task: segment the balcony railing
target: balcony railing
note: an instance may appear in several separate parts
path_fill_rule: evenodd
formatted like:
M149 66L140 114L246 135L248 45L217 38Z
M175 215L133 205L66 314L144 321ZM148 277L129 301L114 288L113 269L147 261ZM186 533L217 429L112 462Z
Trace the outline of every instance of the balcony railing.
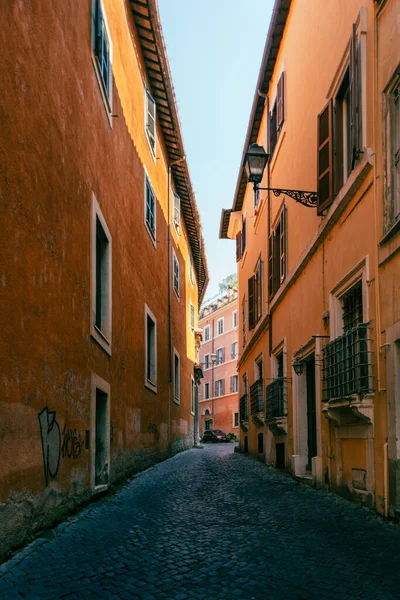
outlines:
M266 386L266 421L281 417L287 417L287 405L286 382L285 378L275 378L270 384Z
M249 395L245 394L240 398L239 404L240 418L240 422L248 421L248 396Z
M369 329L368 324L364 323L348 331L325 346L323 350L323 400L327 401L356 394L363 395L373 391L372 382L372 364L369 340Z
M260 379L251 385L250 390L250 394L251 414L254 415L258 413L263 412L264 408L263 395L263 381L264 380Z

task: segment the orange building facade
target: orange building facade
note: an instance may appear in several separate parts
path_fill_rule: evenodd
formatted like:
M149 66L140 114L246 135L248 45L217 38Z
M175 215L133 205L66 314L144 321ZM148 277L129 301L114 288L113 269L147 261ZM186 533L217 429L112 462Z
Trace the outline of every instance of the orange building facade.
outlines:
M0 399L0 560L13 548L27 541L37 530L52 523L119 480L193 444L198 427L196 404L196 344L199 340L197 317L208 279L200 222L184 152L176 104L155 0L129 1L95 0L33 3L10 1L1 12L1 40L7 52L0 68L3 92L0 102L0 191L2 199L3 250L0 261L2 284L0 349L3 393Z
M204 377L199 388L199 416L200 436L206 429L219 429L227 433L234 433L237 437L239 433L237 360L238 354L238 311L237 290L229 289L227 295L219 299L216 303L205 306L201 311L199 317L199 326L202 331L202 342L200 346L200 362L202 366Z
M398 422L396 375L399 371L399 321L400 285L395 273L400 273L399 232L398 88L400 56L398 47L400 6L398 1L276 0L256 88L232 209L222 211L220 237L236 240L239 289L239 347L240 447L270 464L289 470L297 477L372 507L382 514L395 516L399 499L399 447L396 441ZM258 190L253 189L246 170L249 146L253 152L264 148L268 155Z

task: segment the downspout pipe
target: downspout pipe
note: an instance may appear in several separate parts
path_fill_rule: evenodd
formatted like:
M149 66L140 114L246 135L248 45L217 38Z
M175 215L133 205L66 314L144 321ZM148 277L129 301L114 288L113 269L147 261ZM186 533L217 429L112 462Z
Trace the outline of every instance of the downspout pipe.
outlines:
M168 454L171 455L172 448L171 445L171 394L172 372L172 310L171 295L172 291L171 289L172 285L171 270L171 196L170 192L171 188L171 170L173 166L186 160L185 155L179 159L170 163L168 167L167 193L168 215L168 237L167 258L168 266L167 264L168 292L168 360L169 364L168 407Z

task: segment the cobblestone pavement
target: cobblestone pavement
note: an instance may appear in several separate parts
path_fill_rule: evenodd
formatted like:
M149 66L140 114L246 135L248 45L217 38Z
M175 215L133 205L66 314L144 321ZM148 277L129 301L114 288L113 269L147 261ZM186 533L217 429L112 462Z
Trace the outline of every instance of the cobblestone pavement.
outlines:
M183 453L134 478L121 490L90 505L55 529L52 536L40 538L0 568L0 599L84 599L104 598L112 600L150 599L216 599L311 600L315 598L378 600L400 599L400 527L385 523L368 510L357 507L333 495L301 485L288 476L233 451L233 444L221 444Z

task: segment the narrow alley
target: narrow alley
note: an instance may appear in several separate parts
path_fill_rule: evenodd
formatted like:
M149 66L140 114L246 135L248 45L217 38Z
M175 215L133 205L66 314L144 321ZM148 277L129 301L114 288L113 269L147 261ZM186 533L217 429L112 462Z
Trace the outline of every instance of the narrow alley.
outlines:
M234 444L208 445L203 450L195 449L179 454L134 478L119 491L91 504L35 542L0 568L0 599L5 600L64 599L73 600L94 598L121 599L222 599L311 600L315 598L382 600L398 599L400 586L399 561L400 527L384 522L370 511L358 507L334 495L299 484L289 476L241 454L234 453Z

